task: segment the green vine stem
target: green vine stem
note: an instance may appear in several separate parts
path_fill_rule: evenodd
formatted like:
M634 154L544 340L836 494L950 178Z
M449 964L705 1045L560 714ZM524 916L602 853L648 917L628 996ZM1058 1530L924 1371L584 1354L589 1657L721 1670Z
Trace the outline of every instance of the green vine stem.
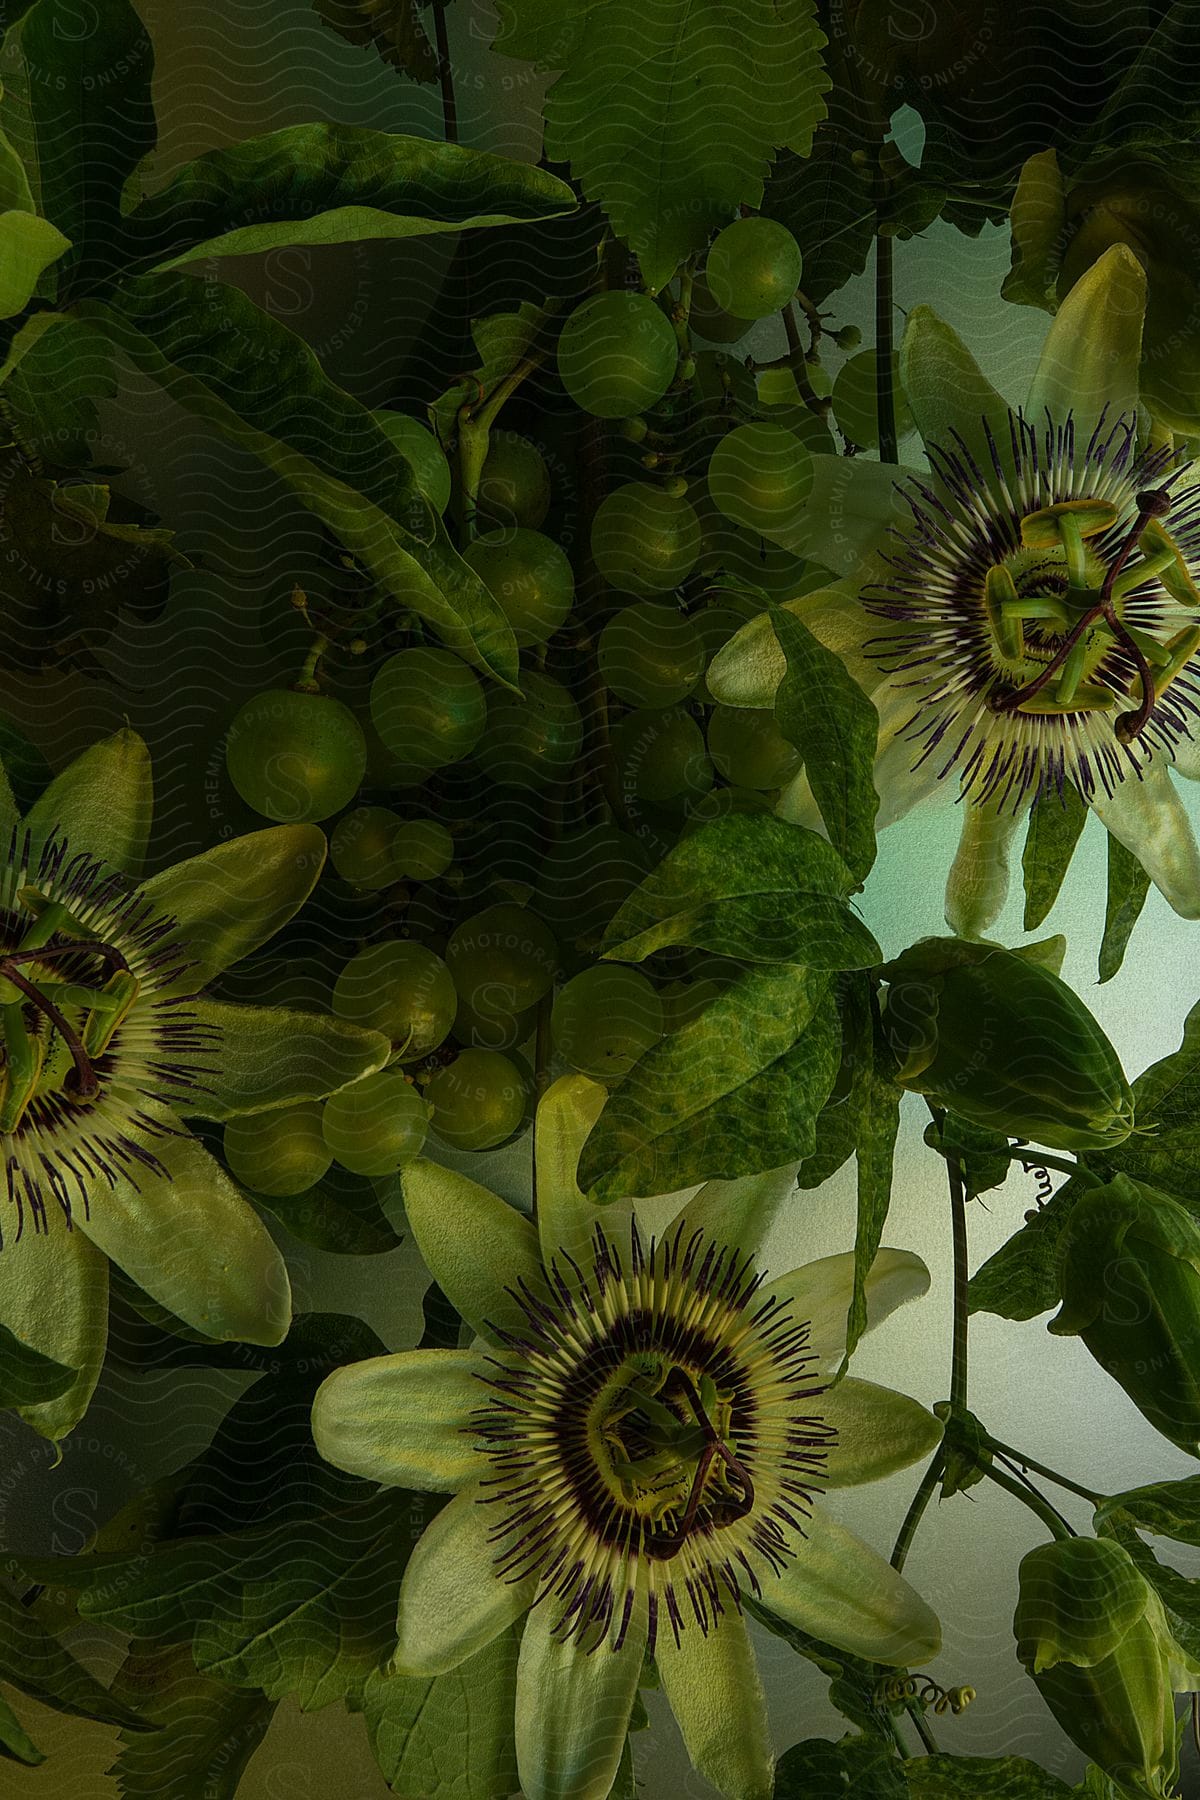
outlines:
M1019 1163L1027 1172L1039 1168L1050 1169L1099 1185L1101 1179L1083 1165L1053 1154L1034 1149L1012 1148L1009 1152L1010 1160Z
M789 302L782 310L781 314L788 343L788 352L782 363L791 369L802 401L807 408L822 419L826 417L829 409L827 401L822 400L812 387L808 372L806 352L801 341L794 310L794 302ZM766 367L779 365L762 365Z
M893 274L893 238L876 233L875 242L875 311L876 389L880 460L885 463L897 461L898 443L892 373L894 343L893 334L894 283Z
M986 1437L987 1448L1009 1459L1023 1468L1039 1475L1067 1491L1074 1493L1094 1506L1100 1506L1108 1497L1084 1486L1049 1466L1030 1457L1024 1452L1004 1443L988 1433Z
M1063 1540L1075 1536L1071 1527L1044 1497L1031 1486L1023 1486L1019 1480L998 1468L994 1463L982 1464L983 1472L987 1478L1010 1493L1040 1518L1056 1539Z
M450 58L446 20L445 16L448 0L436 0L433 8L437 69L442 101L444 136L447 143L457 143L459 139L456 99L453 78L453 66Z
M946 1157L946 1167L950 1192L953 1248L953 1330L950 1402L953 1411L965 1411L967 1400L968 1342L969 1313L968 1306L969 1269L965 1201L965 1187L960 1166L956 1160Z
M944 1449L939 1445L926 1469L902 1523L889 1559L892 1567L899 1573L903 1570L909 1551L917 1530L940 1479L944 1464Z

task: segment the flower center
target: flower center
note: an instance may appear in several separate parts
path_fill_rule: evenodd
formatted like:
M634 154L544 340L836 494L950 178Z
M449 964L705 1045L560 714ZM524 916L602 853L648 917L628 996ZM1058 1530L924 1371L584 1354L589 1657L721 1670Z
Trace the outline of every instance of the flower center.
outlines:
M172 1109L211 1072L214 1037L170 991L187 962L173 919L162 916L122 877L86 855L70 856L64 842L51 840L31 868L29 845L14 836L6 863L0 858L0 1145L8 1200L15 1211L18 1238L28 1213L36 1230L45 1228L47 1201L53 1199L67 1219L103 1185L166 1175L152 1145L181 1129Z
M659 1355L636 1353L599 1395L591 1419L597 1467L616 1500L659 1528L644 1539L648 1555L672 1556L692 1531L719 1529L744 1516L753 1505L753 1484L733 1445L734 1395L720 1392L710 1375L687 1370ZM672 1528L663 1528L668 1519L676 1521Z
M1116 718L1115 733L1126 744L1144 730L1154 706L1200 646L1200 626L1187 625L1166 642L1128 623L1124 615L1124 600L1156 578L1183 605L1200 605L1200 599L1178 547L1162 522L1170 511L1170 493L1163 487L1138 492L1135 522L1120 540L1110 541L1118 513L1112 503L1083 499L1064 500L1024 516L1019 523L1023 547L986 571L984 605L1004 685L990 697L993 711L1040 714L1112 709L1117 696L1111 687L1091 680L1115 647L1124 650L1132 665L1138 694L1137 708ZM1107 561L1086 541L1109 537Z
M101 1061L118 1027L136 1001L140 985L118 946L89 934L62 904L55 902L34 886L17 891L18 914L9 916L8 942L0 947L0 1132L15 1132L35 1098L57 1094L73 1104L93 1102L101 1088ZM20 930L21 916L29 917L27 928Z
M864 646L913 709L898 735L917 746L912 768L928 762L937 779L956 774L964 796L1013 808L1069 780L1085 798L1113 790L1158 750L1171 757L1199 714L1200 592L1192 572L1200 561L1200 487L1182 485L1187 466L1168 448L1136 453L1134 417L1101 423L1078 452L1071 417L1038 430L1016 413L1003 457L984 422L990 465L982 465L963 443L928 447L932 476L908 483L913 526L896 532L884 559L888 577L862 590L863 604L890 627Z
M486 1379L493 1395L472 1420L492 1472L480 1480L480 1500L492 1510L496 1574L506 1582L536 1576L540 1600L557 1602L557 1631L589 1643L609 1632L620 1647L637 1591L648 1597L652 1640L660 1606L676 1639L689 1616L705 1632L725 1605L739 1606L742 1585L760 1593L760 1578L779 1574L796 1554L833 1431L820 1418L820 1393L806 1323L793 1317L786 1300L760 1292L763 1280L748 1259L680 1223L665 1241L645 1242L631 1223L627 1267L615 1242L596 1226L590 1271L567 1257L548 1266L542 1292L520 1285L521 1329L499 1333L503 1347Z

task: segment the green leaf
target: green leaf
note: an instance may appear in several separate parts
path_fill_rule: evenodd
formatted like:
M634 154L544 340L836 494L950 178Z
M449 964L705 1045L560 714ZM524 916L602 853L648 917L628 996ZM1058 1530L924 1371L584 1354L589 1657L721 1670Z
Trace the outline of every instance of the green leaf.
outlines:
M476 407L482 397L490 396L530 353L550 320L558 311L557 305L539 306L524 300L516 311L488 314L472 322L472 337L481 361L475 369L459 378L430 405L429 414L442 443L449 443L459 431L459 410L468 400Z
M437 57L421 22L417 0L384 0L382 7L377 0L313 0L314 8L324 24L346 41L357 46L373 47L384 62L418 82L430 83L438 79Z
M883 960L877 943L846 902L849 875L838 853L817 834L765 813L727 814L683 838L620 907L604 935L602 956L637 963L656 951L674 945L687 945L757 963L795 963L818 969L870 968Z
M23 1407L40 1404L58 1398L74 1383L77 1371L50 1358L21 1342L4 1324L0 1323L0 1407Z
M816 1141L816 1120L836 1074L840 1045L838 1021L825 978L811 971L786 966L752 970L718 997L700 1016L646 1052L612 1095L583 1148L578 1180L597 1201L669 1192L695 1181L757 1173L810 1153Z
M783 736L802 754L809 782L831 841L844 859L857 885L861 885L874 862L876 847L874 823L880 801L872 780L879 722L874 704L852 678L841 657L823 645L796 615L773 603L770 609L772 626L788 663L773 704L775 720Z
M939 1754L933 1756L911 1758L902 1765L912 1800L1025 1800L1069 1800L1073 1790L1061 1780L1033 1762L1021 1757L963 1757Z
M396 1598L414 1535L414 1519L429 1522L434 1505L394 1489L359 1500L317 1508L280 1527L209 1537L190 1537L158 1545L148 1556L83 1558L71 1576L89 1580L80 1600L81 1613L138 1636L173 1638L191 1635L197 1668L234 1684L258 1688L273 1700L292 1694L303 1710L314 1710L337 1700L359 1701L365 1679L394 1645Z
M253 1386L234 1404L206 1452L181 1472L168 1527L172 1535L131 1555L102 1553L26 1565L33 1576L80 1589L80 1613L157 1642L190 1639L199 1671L277 1699L291 1694L306 1711L343 1699L359 1706L365 1682L394 1645L398 1585L412 1545L441 1502L347 1477L321 1460L311 1437L311 1405L315 1389L332 1368L384 1350L360 1320L314 1314L299 1321ZM218 1347L184 1345L175 1361L210 1361Z
M870 987L868 978L857 971L843 974L836 983L842 1024L841 1061L830 1094L817 1119L815 1149L802 1163L797 1175L797 1186L808 1190L819 1187L836 1173L856 1150L863 1122L874 1060Z
M1138 1130L1120 1145L1085 1157L1088 1164L1102 1171L1119 1171L1163 1189L1200 1213L1200 1002L1186 1016L1180 1048L1144 1071L1132 1085Z
M1061 795L1050 790L1044 791L1031 811L1022 859L1025 899L1023 929L1028 932L1037 929L1049 914L1057 897L1088 813L1088 808L1073 785L1065 783Z
M31 1614L6 1588L0 1583L0 1681L60 1712L135 1730L146 1729L146 1723L134 1708L103 1687Z
M401 1240L389 1222L377 1189L399 1185L396 1176L373 1181L334 1164L320 1182L299 1195L287 1196L252 1195L258 1205L280 1220L294 1237L321 1250L346 1255L364 1255L386 1253L397 1248Z
M680 261L702 248L711 230L734 217L740 206L758 207L774 150L784 146L806 153L825 108L822 96L830 84L819 55L826 41L815 24L813 0L750 0L736 9L716 0L609 0L572 28L566 71L553 86L546 102L546 153L552 162L568 162L587 197L603 207L617 233L638 254L646 284L655 292L669 280ZM524 0L509 9L520 23L531 9Z
M846 111L847 97L836 88L829 96L831 117L817 127L810 156L800 157L786 151L779 156L767 180L762 211L787 226L799 242L803 256L803 286L806 295L818 306L864 270L874 241L876 215L871 168L854 164L852 154L864 144L861 124L840 116Z
M1119 1509L1130 1517L1139 1529L1191 1544L1200 1544L1200 1476L1174 1481L1157 1482L1110 1496L1097 1511L1097 1522L1101 1521L1113 1510Z
M66 468L84 468L91 464L99 425L96 401L112 398L117 393L111 347L101 333L71 317L41 311L25 321L13 339L4 369L0 372L3 412L19 445L28 454Z
M807 1739L784 1753L776 1769L775 1800L840 1800L840 1796L854 1796L858 1800L907 1800L908 1793L902 1772L903 1767L893 1745L877 1737L846 1737L836 1743L821 1739Z
M934 1403L934 1414L943 1421L943 1456L941 1470L940 1498L944 1500L977 1484L984 1479L987 1466L993 1462L992 1454L987 1445L987 1433L978 1418L966 1408L955 1409L946 1401Z
M401 1800L494 1800L518 1789L514 1736L514 1713L520 1632L513 1627L451 1672L426 1681L376 1671L365 1685L363 1707L371 1747L385 1780Z
M36 291L44 270L59 259L70 246L68 241L54 225L32 213L21 211L0 211L0 318L10 318L22 311Z
M91 0L83 15L75 0L38 0L8 39L6 50L15 42L20 56L6 65L5 94L0 120L23 160L41 215L75 247L59 286L109 275L120 236L121 198L125 182L156 143L152 98L153 50L147 31L130 0Z
M395 602L425 618L452 649L505 682L515 683L518 667L515 638L497 599L454 551L442 521L421 493L411 467L366 408L329 380L305 342L266 316L239 289L168 272L125 283L109 305L91 304L86 311L137 366L153 376L177 401L257 456L291 486Z
M26 1732L4 1696L0 1693L0 1758L15 1761L30 1767L38 1766L45 1761L45 1754L38 1749Z
M150 1735L122 1733L122 1746L113 1770L123 1800L233 1800L247 1765L264 1737L276 1705L259 1694L243 1692L197 1671L187 1645L161 1645L135 1640L114 1680L114 1690L158 1727Z
M609 0L499 0L496 8L499 24L492 48L503 55L530 60L544 71L558 71L566 67L575 52L590 14L603 10Z
M857 1213L853 1292L848 1317L845 1365L867 1326L866 1278L878 1252L890 1203L895 1145L898 1133L901 1090L874 1063L865 1087L857 1150Z
M1101 983L1111 979L1121 967L1130 936L1145 903L1151 881L1137 858L1109 832L1108 845L1106 914L1098 964L1098 978Z
M29 671L49 662L59 666L96 630L110 629L119 607L127 605L135 612L164 599L170 566L186 562L173 547L169 531L116 522L119 509L104 485L64 484L34 473L18 450L0 450L0 487L5 499L0 518L0 553L4 568L4 632L0 640L0 662Z
M19 155L4 133L0 131L0 210L6 211L10 209L32 213L36 211L25 167Z
M969 1312L986 1311L1014 1320L1027 1320L1055 1308L1063 1299L1058 1269L1059 1242L1072 1209L1091 1185L1085 1177L1072 1177L1042 1206L1025 1213L1025 1224L973 1274L968 1286Z
M1106 1507L1096 1511L1096 1529L1098 1534L1115 1539L1127 1552L1140 1572L1156 1591L1164 1607L1168 1627L1183 1653L1194 1662L1200 1659L1200 1581L1185 1576L1161 1562L1138 1534L1130 1515L1118 1509Z
M1004 1134L974 1123L952 1112L947 1112L937 1121L931 1121L923 1135L924 1142L959 1168L968 1200L1002 1185L1010 1172L1009 1140Z
M544 169L462 146L339 124L315 123L288 127L225 149L210 151L178 170L163 189L142 202L125 220L129 257L168 268L218 255L256 254L285 245L347 243L365 239L400 238L533 221L574 211L578 203L570 187Z

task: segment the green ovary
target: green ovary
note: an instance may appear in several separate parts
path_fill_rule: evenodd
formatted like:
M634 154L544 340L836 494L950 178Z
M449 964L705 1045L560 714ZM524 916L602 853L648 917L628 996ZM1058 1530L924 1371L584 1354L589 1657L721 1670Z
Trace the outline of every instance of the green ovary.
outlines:
M700 1461L708 1440L682 1393L667 1400L661 1397L671 1386L677 1365L650 1352L631 1355L607 1381L593 1405L588 1423L588 1444L597 1470L615 1500L656 1524L686 1511ZM732 1449L732 1401L719 1394L710 1378L693 1370L678 1370L695 1383L708 1419L720 1440ZM741 1490L730 1482L723 1462L711 1458L704 1480L703 1498L740 1498Z

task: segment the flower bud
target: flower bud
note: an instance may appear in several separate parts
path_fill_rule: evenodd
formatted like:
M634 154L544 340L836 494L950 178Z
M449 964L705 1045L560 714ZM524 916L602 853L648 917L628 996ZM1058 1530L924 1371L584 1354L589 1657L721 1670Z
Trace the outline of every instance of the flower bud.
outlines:
M881 971L888 985L885 1030L899 1066L894 1079L975 1123L1060 1150L1112 1147L1126 1139L1133 1125L1133 1098L1115 1050L1079 996L1036 957L1039 945L1017 953L985 941L933 937L917 943Z
M1172 1657L1161 1604L1125 1550L1111 1540L1076 1538L1044 1544L1026 1555L1019 1568L1020 1592L1013 1623L1018 1655L1063 1730L1100 1768L1138 1794L1162 1800L1171 1793L1177 1772L1177 1738L1171 1675Z
M1186 1209L1170 1197L1123 1175L1090 1191L1079 1200L1069 1216L1060 1248L1063 1306L1048 1327L1056 1335L1080 1335L1091 1354L1123 1388L1140 1411L1165 1437L1194 1456L1200 1453L1200 1227Z

